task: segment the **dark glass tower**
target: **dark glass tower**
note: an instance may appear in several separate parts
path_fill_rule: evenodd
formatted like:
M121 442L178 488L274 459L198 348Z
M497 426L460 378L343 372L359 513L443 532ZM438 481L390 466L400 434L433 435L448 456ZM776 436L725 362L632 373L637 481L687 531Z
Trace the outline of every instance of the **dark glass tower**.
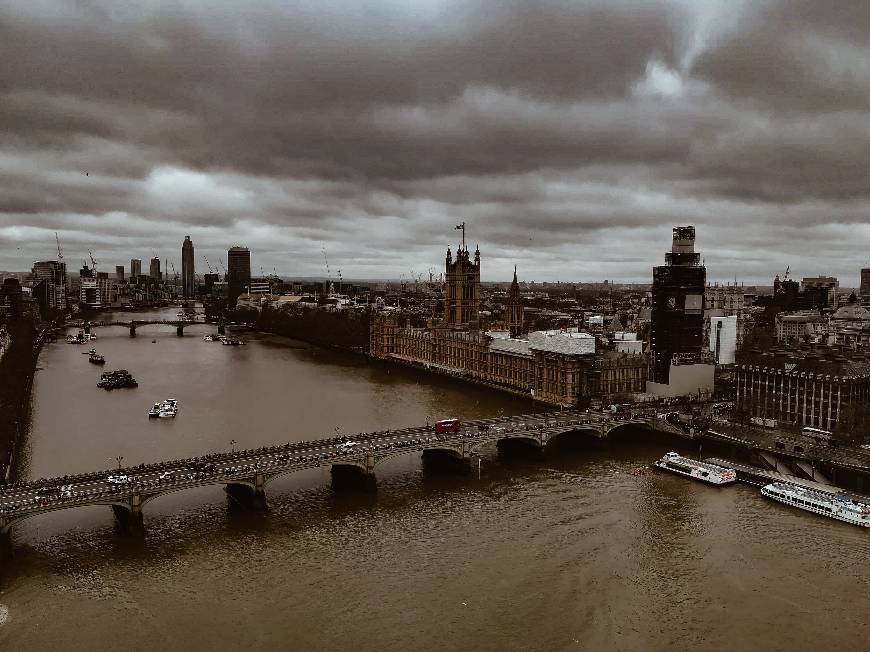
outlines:
M247 247L234 246L228 250L227 259L227 272L228 294L231 304L235 302L239 295L245 291L251 280L250 253Z
M651 331L651 378L653 382L668 384L671 363L690 364L700 361L703 339L703 300L706 277L706 271L700 260L700 254L695 252L695 226L674 227L672 249L665 256L666 265L653 267Z

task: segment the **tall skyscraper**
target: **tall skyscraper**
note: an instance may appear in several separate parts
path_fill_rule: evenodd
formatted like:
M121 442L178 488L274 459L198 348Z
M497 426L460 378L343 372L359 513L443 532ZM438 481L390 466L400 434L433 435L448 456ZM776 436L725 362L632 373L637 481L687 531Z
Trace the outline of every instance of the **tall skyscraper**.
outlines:
M123 283L125 279L125 269L123 265L118 265L115 267L116 273L116 277L119 283Z
M182 246L182 271L183 295L185 299L190 299L195 297L195 268L194 247L189 235L186 236Z
M131 259L130 270L130 276L132 281L135 282L141 274L141 259Z
M227 259L227 269L228 297L231 303L235 302L239 295L244 292L251 279L250 253L247 247L233 246L228 250Z
M706 277L706 271L700 260L700 254L695 252L695 226L673 228L672 250L665 255L666 265L653 267L652 307L650 339L651 343L651 380L656 383L668 384L671 364L690 364L699 362L703 343L703 300Z
M159 280L162 278L160 264L160 259L157 257L153 257L150 262L149 275L152 279Z

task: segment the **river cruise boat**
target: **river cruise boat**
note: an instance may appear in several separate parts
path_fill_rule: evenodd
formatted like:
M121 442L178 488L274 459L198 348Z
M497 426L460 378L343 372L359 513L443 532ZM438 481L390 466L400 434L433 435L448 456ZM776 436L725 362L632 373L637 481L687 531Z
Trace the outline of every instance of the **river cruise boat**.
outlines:
M831 493L826 491L780 482L765 485L760 492L766 497L784 504L842 521L863 527L870 527L870 503L861 502L844 493Z
M675 452L669 452L653 464L654 467L701 481L706 483L720 486L735 482L737 478L736 471L731 468L699 461L684 457Z
M177 415L178 409L178 404L177 400L169 398L171 399L166 399L160 404L157 416L160 418L173 418Z
M94 350L89 354L89 362L94 364L101 365L105 364L105 358Z

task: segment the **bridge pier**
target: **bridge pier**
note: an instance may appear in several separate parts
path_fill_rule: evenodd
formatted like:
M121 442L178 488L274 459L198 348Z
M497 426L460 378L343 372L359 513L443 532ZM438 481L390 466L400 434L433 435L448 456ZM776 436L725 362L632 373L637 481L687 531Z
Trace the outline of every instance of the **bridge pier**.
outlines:
M176 332L178 337L183 337L184 333L184 326L180 325L176 327Z
M226 331L226 329L224 324L222 321L218 323L217 330L218 334L223 335L225 335Z
M83 329L85 334L90 334L91 330L91 326L89 322L85 322Z
M112 510L119 528L124 533L136 537L140 537L144 536L145 532L143 515L141 507L141 498L138 493L131 496L130 506L112 505Z
M531 439L521 438L505 438L497 441L496 446L499 456L506 459L522 459L526 458L537 459L543 458L544 454L544 447L538 442Z
M267 505L265 491L265 479L263 474L257 474L254 479L253 486L246 483L229 483L225 486L225 490L232 504L236 505L246 510L257 511L267 511Z
M364 470L360 466L347 464L333 464L330 470L333 488L337 491L359 490L368 493L373 493L377 491L377 484L376 477L373 471L373 464L370 470Z
M136 327L135 323L131 323L129 327L129 331L130 337L135 337L136 335Z
M424 471L446 471L463 475L467 475L471 473L471 456L470 451L463 450L461 454L451 450L435 449L427 449L422 452L422 459ZM468 446L463 446L464 450Z

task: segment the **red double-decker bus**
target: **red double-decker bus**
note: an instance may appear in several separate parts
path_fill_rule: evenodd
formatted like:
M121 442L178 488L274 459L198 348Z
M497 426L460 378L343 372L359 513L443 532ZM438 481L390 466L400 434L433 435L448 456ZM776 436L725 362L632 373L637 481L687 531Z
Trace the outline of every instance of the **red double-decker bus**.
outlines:
M435 422L435 429L436 433L459 432L461 428L461 422L457 419L454 418L441 420Z

